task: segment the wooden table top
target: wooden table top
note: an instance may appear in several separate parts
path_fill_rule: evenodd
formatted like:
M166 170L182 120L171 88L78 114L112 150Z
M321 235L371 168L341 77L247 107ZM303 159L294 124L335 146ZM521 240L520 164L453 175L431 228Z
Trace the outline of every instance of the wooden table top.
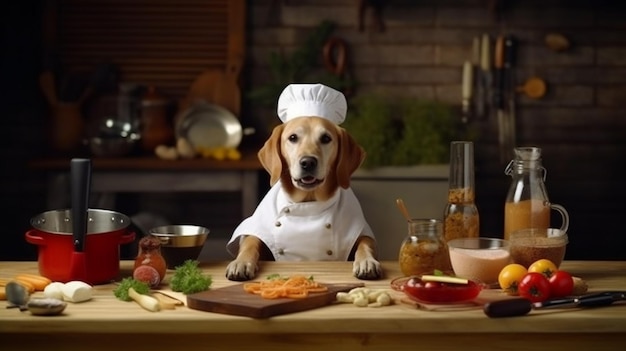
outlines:
M47 333L62 330L70 330L74 333L126 333L130 330L136 333L169 333L192 334L221 333L454 333L494 333L515 331L521 333L626 333L626 304L617 303L609 307L580 309L574 308L531 311L527 316L498 319L487 318L480 305L459 310L436 311L419 308L411 304L400 302L403 297L401 293L391 290L396 301L395 305L378 308L362 308L347 304L335 304L307 311L288 314L265 319L256 319L195 310L185 307L157 312L147 312L133 302L124 302L116 299L113 294L114 284L95 286L94 298L89 302L74 304L70 303L61 317L40 317L14 309L5 309L6 301L0 301L0 333ZM351 275L351 262L262 262L259 278L275 273L286 275L301 273L314 276L317 281L331 283L361 282ZM626 262L607 262L565 261L561 268L586 280L592 293L607 290L626 290ZM201 263L202 270L213 277L213 289L236 284L223 277L227 262ZM0 262L0 278L9 278L20 272L37 273L37 262ZM401 276L397 262L383 262L386 278L375 281L365 281L366 287L390 289L390 280ZM477 301L481 302L507 298L501 291L492 289L482 291ZM132 262L122 260L120 277L129 276L131 272ZM168 271L167 282L173 271Z

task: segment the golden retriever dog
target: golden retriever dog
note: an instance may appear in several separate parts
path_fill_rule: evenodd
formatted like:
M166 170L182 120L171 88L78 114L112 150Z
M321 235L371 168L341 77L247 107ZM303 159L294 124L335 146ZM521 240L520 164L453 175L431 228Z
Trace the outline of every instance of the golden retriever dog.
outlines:
M362 217L362 212L359 204L349 187L351 175L361 165L366 153L344 129L325 118L304 116L292 119L274 128L273 132L258 153L258 157L270 176L270 182L273 188L279 183L286 198L283 214L295 213L301 205L323 208L325 203L337 198L340 192L344 198L351 197L346 200L342 199L338 201L338 207L331 216L337 217L334 225L326 224L318 226L305 218L297 227L287 228L287 222L282 226L278 241L285 240L288 246L293 246L295 251L306 245L314 246L325 240L312 239L315 230L326 231L332 226L336 229L334 235L344 235L341 225L342 220L349 222L351 217ZM256 276L259 260L282 260L278 256L283 255L283 249L275 247L271 249L255 233L243 232L247 234L231 239L230 245L235 249L229 250L236 258L227 266L226 277L231 280L240 281L252 279ZM339 255L332 259L333 249L323 249L320 260L353 260L352 274L360 279L379 279L382 275L381 267L376 257L375 241L373 236L361 232L353 234L353 239L348 239L349 247L335 247L334 251L345 253L345 258ZM265 218L269 226L280 226L284 219ZM347 210L341 208L344 202L349 204L352 199L355 207ZM292 260L317 260L294 254ZM356 227L371 230L363 218L364 225ZM268 201L267 194L256 211ZM268 206L278 207L280 217L280 206L271 204Z

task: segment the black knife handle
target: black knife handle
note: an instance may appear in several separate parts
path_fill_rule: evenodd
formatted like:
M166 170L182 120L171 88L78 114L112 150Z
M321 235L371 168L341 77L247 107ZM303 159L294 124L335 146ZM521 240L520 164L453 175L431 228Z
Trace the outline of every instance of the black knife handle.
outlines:
M76 158L71 160L71 205L72 203L71 212L74 247L75 251L83 252L84 247L84 242L87 231L88 209L88 204L91 182L91 161L87 159Z
M488 317L495 318L518 316L527 315L532 309L532 301L522 298L516 298L514 299L509 299L486 303L483 308L484 312Z
M516 61L517 41L515 37L511 35L507 35L504 39L504 69L511 69L515 65Z

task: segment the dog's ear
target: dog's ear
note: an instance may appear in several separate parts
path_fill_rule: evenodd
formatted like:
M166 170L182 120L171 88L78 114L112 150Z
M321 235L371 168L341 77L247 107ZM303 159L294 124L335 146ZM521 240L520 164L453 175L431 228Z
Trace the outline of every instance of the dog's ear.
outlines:
M270 175L270 184L273 185L279 180L282 172L283 164L280 143L281 145L281 137L284 126L285 125L281 124L276 126L262 148L258 151L258 158L263 166Z
M345 129L339 127L339 145L337 158L336 177L339 185L343 188L348 188L350 184L350 180L352 175L359 167L365 158L366 154L364 150L348 133Z

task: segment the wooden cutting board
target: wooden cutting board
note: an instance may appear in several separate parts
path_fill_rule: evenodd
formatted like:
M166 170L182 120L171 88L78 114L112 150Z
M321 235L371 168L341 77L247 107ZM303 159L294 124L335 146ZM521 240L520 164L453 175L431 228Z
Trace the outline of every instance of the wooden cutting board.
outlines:
M244 316L255 318L267 318L273 316L307 310L328 305L336 300L336 296L337 292L345 292L357 287L363 287L364 283L347 283L345 284L323 284L328 287L328 291L320 293L312 293L305 298L299 299L279 298L281 299L266 299L254 294L245 292L243 288L243 284L239 284L222 288L215 289L193 294L187 295L187 305L189 308L203 311L235 315Z

